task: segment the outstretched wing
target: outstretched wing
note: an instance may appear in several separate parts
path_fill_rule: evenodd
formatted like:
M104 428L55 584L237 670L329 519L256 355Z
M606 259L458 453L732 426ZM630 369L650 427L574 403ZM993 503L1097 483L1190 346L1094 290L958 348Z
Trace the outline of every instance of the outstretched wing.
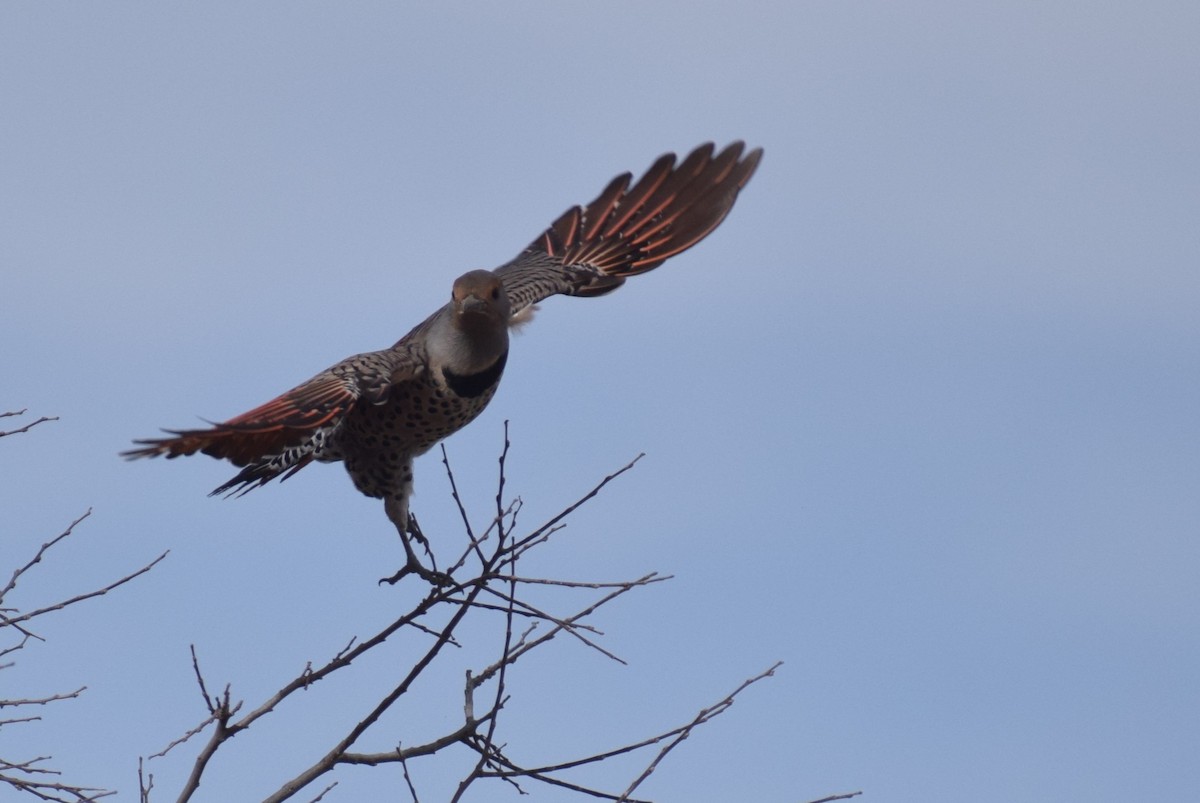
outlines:
M121 454L128 459L162 456L172 458L200 453L227 460L244 470L211 493L218 494L230 491L246 492L282 474L285 479L312 461L317 451L357 403L383 403L393 384L415 377L424 365L412 348L394 348L348 358L269 402L231 419L204 429L166 430L172 437L134 441L140 447Z
M696 148L676 167L673 152L660 157L631 188L632 174L618 175L590 205L570 208L513 260L495 270L504 283L515 316L524 309L554 294L594 296L610 292L623 284L625 277L648 271L702 240L723 220L732 207L741 188L749 181L762 156L761 148L743 155L744 145L739 140L715 155L712 142Z

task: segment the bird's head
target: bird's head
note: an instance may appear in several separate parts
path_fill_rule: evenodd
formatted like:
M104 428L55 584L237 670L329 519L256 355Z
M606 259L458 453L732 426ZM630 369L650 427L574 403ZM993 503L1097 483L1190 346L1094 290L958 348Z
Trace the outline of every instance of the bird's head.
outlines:
M510 304L501 279L492 272L485 270L473 270L457 278L453 284L451 304L455 324L461 328L468 329L506 326L510 313Z

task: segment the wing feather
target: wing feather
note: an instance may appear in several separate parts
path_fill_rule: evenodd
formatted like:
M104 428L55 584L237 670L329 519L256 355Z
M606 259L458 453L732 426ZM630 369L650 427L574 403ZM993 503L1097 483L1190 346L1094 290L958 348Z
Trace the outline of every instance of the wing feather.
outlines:
M128 459L162 456L172 458L200 453L226 460L245 469L236 477L213 493L240 489L244 491L265 483L281 474L286 478L311 462L319 445L360 404L376 404L385 400L392 384L417 376L423 365L412 348L395 348L362 354L346 359L266 403L230 419L203 429L165 430L170 437L134 441L138 447L121 453Z
M495 270L504 282L515 317L532 305L552 295L597 296L618 288L626 277L649 271L702 240L724 219L761 160L761 148L744 154L744 144L739 140L716 154L712 142L699 146L676 165L676 155L669 153L659 158L631 188L631 174L617 175L590 204L570 208L514 259Z

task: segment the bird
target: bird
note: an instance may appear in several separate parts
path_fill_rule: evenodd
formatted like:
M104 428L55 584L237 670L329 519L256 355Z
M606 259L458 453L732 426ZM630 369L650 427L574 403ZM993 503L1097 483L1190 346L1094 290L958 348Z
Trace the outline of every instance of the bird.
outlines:
M410 533L429 549L409 511L414 459L476 418L494 397L509 356L510 330L527 323L538 303L554 295L598 297L619 288L628 277L649 271L701 241L723 221L761 161L762 148L748 150L737 140L718 152L712 142L697 147L680 160L671 152L659 157L635 183L628 172L615 177L591 203L570 207L513 259L492 270L473 269L454 280L449 301L388 348L350 356L266 403L204 429L162 430L168 436L134 441L136 448L120 453L128 459L189 456L199 452L231 463L242 470L209 495L241 495L277 478L283 481L313 462L342 462L358 492L383 501L386 515L400 534L408 562L390 581L412 572L432 582L445 582L444 576L421 565L409 541Z

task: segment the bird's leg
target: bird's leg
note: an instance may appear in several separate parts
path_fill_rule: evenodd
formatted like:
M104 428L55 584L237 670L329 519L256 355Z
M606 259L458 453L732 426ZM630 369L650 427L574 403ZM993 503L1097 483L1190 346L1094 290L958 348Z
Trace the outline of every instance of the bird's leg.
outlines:
M428 538L424 535L414 514L409 511L407 526L407 534L417 541L423 548L429 558L431 563L436 571L436 562L433 554L431 550Z
M442 586L451 584L451 578L446 574L433 569L426 568L419 560L410 542L409 534L424 546L432 561L432 554L429 548L428 540L420 530L415 518L409 514L407 500L389 498L385 500L385 510L389 518L397 528L406 554L406 564L392 576L380 579L381 583L386 582L393 585L408 574L415 574L433 585Z

